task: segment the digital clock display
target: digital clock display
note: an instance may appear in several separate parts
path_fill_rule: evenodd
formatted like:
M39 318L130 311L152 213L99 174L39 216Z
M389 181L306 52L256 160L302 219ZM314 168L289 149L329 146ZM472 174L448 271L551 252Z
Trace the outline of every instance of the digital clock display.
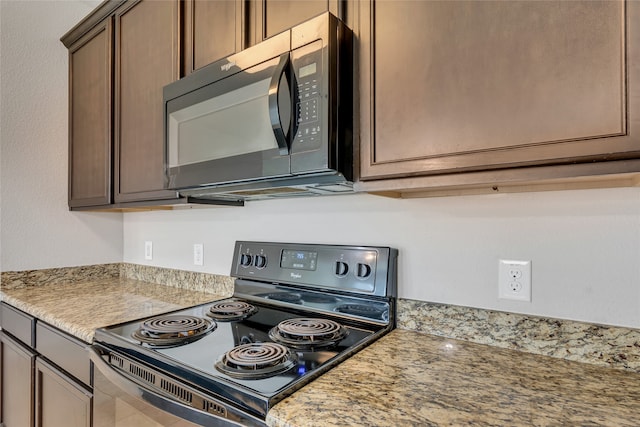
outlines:
M315 74L317 70L317 66L315 62L301 67L299 71L299 77L302 78Z
M281 258L280 266L284 268L315 271L317 264L317 252L297 250L283 250Z

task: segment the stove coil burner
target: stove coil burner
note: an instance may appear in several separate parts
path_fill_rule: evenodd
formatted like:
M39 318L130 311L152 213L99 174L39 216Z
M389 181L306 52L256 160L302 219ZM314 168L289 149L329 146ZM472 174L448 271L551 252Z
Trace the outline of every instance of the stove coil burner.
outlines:
M354 304L344 304L335 308L334 311L347 314L363 317L371 319L379 319L385 321L389 321L389 316L387 308L383 306L376 305Z
M271 377L286 372L296 366L297 362L297 356L286 347L280 344L269 342L259 342L240 345L227 352L216 362L215 367L221 372L234 378L243 379L259 379Z
M221 301L213 304L207 313L208 316L218 321L225 321L230 322L244 319L251 316L257 312L257 308L254 306L248 303L240 301L230 300L232 301Z
M346 328L334 321L326 319L314 318L295 318L282 321L269 331L269 337L274 341L296 348L310 348L334 345L347 336L348 332Z
M181 315L166 315L152 318L143 321L139 329L132 333L133 338L156 347L165 347L178 345L197 340L216 329L216 323L207 319L193 316Z

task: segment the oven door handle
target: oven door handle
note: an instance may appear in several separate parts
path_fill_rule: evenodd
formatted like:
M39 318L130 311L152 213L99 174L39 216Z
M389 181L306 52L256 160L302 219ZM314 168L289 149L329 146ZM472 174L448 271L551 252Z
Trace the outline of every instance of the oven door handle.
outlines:
M289 53L285 53L280 56L279 62L276 67L270 83L268 95L269 115L274 135L281 155L284 156L289 154L289 147L287 139L291 118L293 115L291 103L291 85L289 81L288 67L289 61ZM280 102L281 90L286 90L286 100L289 111L281 111ZM282 81L284 77L286 87L282 89ZM281 123L283 118L290 122L285 124Z
M137 398L162 411L173 414L175 416L196 424L206 426L210 425L223 427L232 426L265 426L265 423L228 405L224 405L227 412L227 417L216 416L197 409L171 399L160 394L155 391L124 376L111 366L103 359L110 356L101 354L99 349L92 347L89 351L89 355L93 364L108 381L129 395Z

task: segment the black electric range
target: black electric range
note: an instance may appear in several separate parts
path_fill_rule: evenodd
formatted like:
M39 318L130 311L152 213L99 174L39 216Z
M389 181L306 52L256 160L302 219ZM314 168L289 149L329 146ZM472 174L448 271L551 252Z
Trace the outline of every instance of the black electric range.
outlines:
M238 241L235 246L231 275L236 278L234 295L230 298L148 318L96 330L92 357L97 367L108 376L118 375L135 384L135 393L154 406L166 409L200 425L263 425L268 411L274 404L392 329L395 323L396 273L397 250L384 247L319 245Z

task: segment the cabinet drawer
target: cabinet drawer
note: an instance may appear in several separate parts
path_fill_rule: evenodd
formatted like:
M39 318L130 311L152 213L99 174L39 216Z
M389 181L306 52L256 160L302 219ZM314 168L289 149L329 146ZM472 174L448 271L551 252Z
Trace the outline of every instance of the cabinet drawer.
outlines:
M90 363L88 350L89 345L82 342L72 337L45 324L38 322L36 326L36 350L42 355L87 385L90 385Z
M35 319L27 314L20 311L5 303L1 303L1 321L2 329L6 331L24 343L33 348L35 345Z

